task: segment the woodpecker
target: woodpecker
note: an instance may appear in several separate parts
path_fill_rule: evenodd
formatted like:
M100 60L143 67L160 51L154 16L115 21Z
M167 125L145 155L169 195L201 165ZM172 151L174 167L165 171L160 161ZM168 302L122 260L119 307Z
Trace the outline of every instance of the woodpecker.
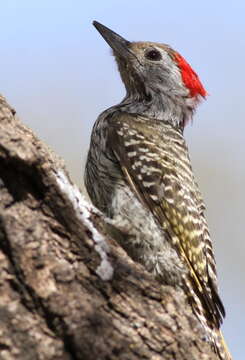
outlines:
M187 146L182 133L201 99L206 97L207 93L198 76L182 56L168 45L151 42L130 42L100 23L95 21L92 23L112 49L121 77L126 89L126 96L120 103L104 111L98 118L93 128L85 171L85 184L92 202L120 229L125 233L125 238L121 244L132 258L139 262L161 282L183 290L194 313L201 323L214 350L222 360L231 358L223 339L220 329L225 310L218 293L216 267L212 244L204 214L205 206L192 170Z

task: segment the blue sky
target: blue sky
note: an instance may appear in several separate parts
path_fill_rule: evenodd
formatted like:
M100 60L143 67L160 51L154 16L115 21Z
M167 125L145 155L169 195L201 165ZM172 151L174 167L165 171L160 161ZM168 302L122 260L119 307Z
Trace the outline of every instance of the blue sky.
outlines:
M182 54L198 73L209 94L207 99L198 110L193 123L186 131L186 136L189 146L194 169L207 205L207 214L215 245L221 293L228 314L223 327L226 340L235 359L240 360L245 358L244 343L245 339L244 322L245 283L244 279L245 269L244 261L245 245L244 237L245 165L245 97L244 93L245 75L245 1L170 1L88 1L26 1L9 0L2 3L0 16L1 46L0 68L1 82L0 92L7 97L25 123L29 126L58 153L64 158L74 180L80 186L82 182L82 169L93 123L100 112L106 108L120 101L125 93L108 47L91 24L92 20L96 19L130 40L149 40L168 43Z

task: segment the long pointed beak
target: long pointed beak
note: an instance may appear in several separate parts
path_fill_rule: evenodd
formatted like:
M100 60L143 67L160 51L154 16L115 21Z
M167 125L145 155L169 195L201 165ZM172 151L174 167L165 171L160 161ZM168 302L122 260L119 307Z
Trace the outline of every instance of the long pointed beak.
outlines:
M96 21L93 21L93 24L105 40L113 50L115 53L115 55L118 55L124 58L128 56L129 54L129 48L130 42L125 39L116 33L105 26Z

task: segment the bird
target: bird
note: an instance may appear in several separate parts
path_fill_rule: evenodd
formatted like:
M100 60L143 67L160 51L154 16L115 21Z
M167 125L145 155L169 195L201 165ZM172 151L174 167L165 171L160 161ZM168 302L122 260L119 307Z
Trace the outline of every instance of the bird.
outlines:
M85 169L84 182L91 201L125 235L120 243L132 259L140 263L162 283L183 291L193 312L207 333L207 338L213 349L222 360L229 360L231 356L225 344L220 328L226 312L218 292L216 265L212 243L205 215L205 205L194 175L184 134L184 129L191 120L199 103L208 95L197 74L183 57L169 45L147 41L129 41L95 20L93 25L109 45L115 58L121 78L126 90L126 95L120 103L111 107L100 114L93 127Z

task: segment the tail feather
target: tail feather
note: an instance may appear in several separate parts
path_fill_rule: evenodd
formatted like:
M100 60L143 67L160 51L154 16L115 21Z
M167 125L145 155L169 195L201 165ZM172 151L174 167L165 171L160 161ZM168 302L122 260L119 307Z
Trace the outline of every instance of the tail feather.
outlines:
M232 357L229 351L225 341L222 333L220 329L214 331L217 332L214 334L215 340L215 351L219 356L221 360L232 360Z
M224 338L217 322L214 322L212 317L210 317L210 314L206 312L202 302L199 297L195 292L189 280L185 278L185 285L188 289L187 293L189 294L188 299L194 313L203 327L207 336L207 340L211 345L215 353L219 356L220 360L232 360L232 357L225 342Z

